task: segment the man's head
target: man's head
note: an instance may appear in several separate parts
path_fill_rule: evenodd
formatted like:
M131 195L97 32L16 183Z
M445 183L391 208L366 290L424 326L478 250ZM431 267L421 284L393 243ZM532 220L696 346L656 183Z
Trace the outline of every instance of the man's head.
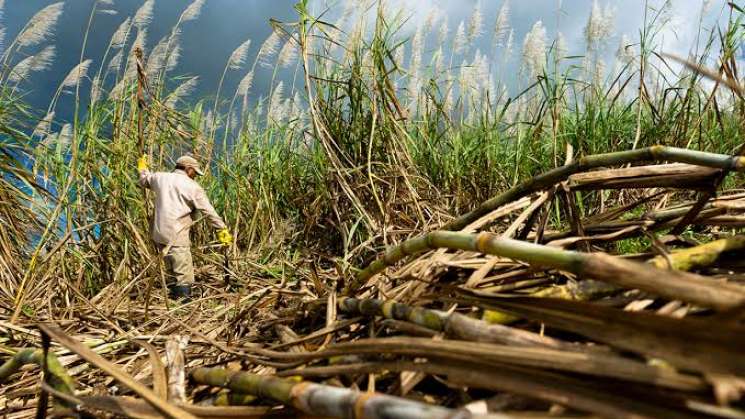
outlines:
M200 176L204 175L199 163L196 159L190 156L186 155L179 158L176 162L176 168L184 171L192 179L196 178L196 176Z

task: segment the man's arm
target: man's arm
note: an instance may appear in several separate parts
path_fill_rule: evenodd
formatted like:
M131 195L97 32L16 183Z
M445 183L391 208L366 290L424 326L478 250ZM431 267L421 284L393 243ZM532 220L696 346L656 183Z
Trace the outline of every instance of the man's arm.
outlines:
M208 198L204 189L198 186L195 190L193 201L194 208L198 210L208 218L212 227L219 230L227 229L227 226L220 215L216 211Z
M139 178L138 182L141 187L146 188L151 188L151 182L153 175L149 170L147 162L146 156L142 156L137 162L137 166L139 174Z

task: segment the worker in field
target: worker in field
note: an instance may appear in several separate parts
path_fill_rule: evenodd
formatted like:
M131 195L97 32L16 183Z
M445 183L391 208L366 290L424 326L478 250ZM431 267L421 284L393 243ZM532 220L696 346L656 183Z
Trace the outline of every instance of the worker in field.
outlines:
M166 283L169 289L169 297L176 299L190 299L194 276L189 233L197 212L202 214L218 232L217 237L222 245L231 245L232 237L225 223L212 206L204 190L194 179L203 174L198 161L190 156L183 156L177 159L174 172L151 172L148 167L147 157L143 156L138 161L139 183L142 187L150 189L155 193L155 212L152 224L152 237L157 247L164 257L168 276Z

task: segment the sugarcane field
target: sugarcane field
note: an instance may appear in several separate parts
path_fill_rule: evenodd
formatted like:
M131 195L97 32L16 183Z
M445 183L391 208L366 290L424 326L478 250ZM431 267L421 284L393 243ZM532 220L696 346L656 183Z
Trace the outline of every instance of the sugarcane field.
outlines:
M291 0L0 0L0 418L347 418L352 419L745 418L745 64L745 2L723 0Z

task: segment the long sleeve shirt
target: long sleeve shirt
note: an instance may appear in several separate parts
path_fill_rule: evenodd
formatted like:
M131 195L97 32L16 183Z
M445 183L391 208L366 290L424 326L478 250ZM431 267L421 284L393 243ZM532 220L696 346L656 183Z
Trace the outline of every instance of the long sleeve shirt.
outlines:
M203 188L183 171L178 169L173 172L161 172L153 173L148 170L142 170L139 174L139 184L143 187L151 189L155 194L155 212L152 227L152 238L156 243L178 247L190 247L189 231L197 212L201 212L215 229L223 229L227 227L223 220L217 213L210 202Z

